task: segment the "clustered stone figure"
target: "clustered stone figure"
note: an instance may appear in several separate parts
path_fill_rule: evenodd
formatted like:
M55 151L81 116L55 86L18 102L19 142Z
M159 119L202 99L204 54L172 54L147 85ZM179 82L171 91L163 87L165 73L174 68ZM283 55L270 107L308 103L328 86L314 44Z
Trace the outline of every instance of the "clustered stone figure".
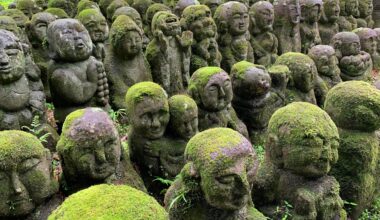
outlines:
M309 220L358 220L380 195L380 27L376 28L373 15L374 0L98 0L16 0L6 7L0 6L0 219L55 220L71 219L182 220L249 220L280 219Z

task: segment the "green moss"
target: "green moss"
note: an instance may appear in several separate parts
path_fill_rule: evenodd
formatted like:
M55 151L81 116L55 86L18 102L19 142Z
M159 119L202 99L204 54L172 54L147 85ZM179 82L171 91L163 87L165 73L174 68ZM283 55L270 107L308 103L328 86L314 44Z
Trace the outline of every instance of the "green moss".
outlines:
M17 9L5 9L7 10L0 11L0 15L3 15L8 16L12 18L14 17L18 17L22 18L21 23L25 24L29 19L28 18L28 17L23 14L23 12ZM18 25L19 27L20 25L20 24L16 22Z
M77 14L78 14L82 11L86 9L89 9L98 8L98 7L97 3L89 0L82 0L78 2L77 7Z
M103 185L97 185L78 192L72 195L65 200L64 203L49 216L48 220L71 220L75 219L88 220L92 219L105 220L164 220L168 219L167 214L163 208L159 205L155 199L144 193L131 187L124 185L115 186L102 184Z
M152 27L152 32L154 32L157 28L160 22L161 23L162 23L161 20L165 19L165 18L174 16L177 17L174 14L169 11L158 11L160 12L156 12L156 15L155 13L152 20L151 29Z
M75 143L69 139L65 133L67 132L75 120L81 117L85 114L85 109L79 109L69 114L66 118L62 127L62 133L60 139L57 144L57 151L62 154L65 150L75 146Z
M275 63L277 65L285 65L289 67L289 69L296 68L298 65L303 64L309 65L310 63L314 63L314 61L308 56L304 54L295 52L289 52L284 54L279 57L278 58Z
M211 13L211 12L209 8L205 5L199 5L199 2L198 5L191 5L187 7L183 10L182 15L181 23L188 25L189 25L193 22L200 17L202 17L206 16L206 12L208 12L210 15Z
M199 89L204 87L212 76L225 71L219 67L212 67L208 66L210 67L203 67L194 72L190 80L188 89L190 90L190 91Z
M150 24L152 21L153 17L157 12L162 11L166 11L170 12L171 11L169 7L163 4L159 3L155 3L150 6L149 7L146 12L146 15L145 20Z
M246 70L251 67L258 67L258 66L263 69L265 69L265 67L263 66L257 65L247 61L242 61L235 63L232 67L230 73L230 75L235 77L239 79L243 79L245 74Z
M82 11L81 11L76 18L77 19L83 24L87 24L90 21L94 19L94 17L100 17L105 19L104 17L98 9L86 9Z
M135 31L139 33L141 37L143 35L142 31L136 24L132 19L131 17L125 15L121 15L116 18L111 27L110 32L110 39L111 43L114 48L118 48L120 44L124 43L122 41L127 32L131 31Z
M197 111L197 106L194 100L190 97L186 95L174 95L168 100L169 104L170 115L176 117L181 117L182 114L189 109L196 109Z
M44 154L45 149L38 139L33 135L26 132L14 130L10 130L6 131L0 131L0 169L9 169L15 165L19 164L26 159L34 157L40 157Z
M106 14L108 19L111 19L117 9L121 7L128 6L130 5L125 1L123 0L115 0L107 7Z
M20 10L22 9L29 8L33 8L35 6L35 2L32 0L18 0L16 3L16 8Z
M49 8L44 11L47 12L56 16L60 19L69 18L68 14L62 9L60 8Z
M268 70L268 71L272 77L273 74L274 75L283 75L284 73L288 73L289 75L290 71L289 68L285 65L275 65L271 66Z

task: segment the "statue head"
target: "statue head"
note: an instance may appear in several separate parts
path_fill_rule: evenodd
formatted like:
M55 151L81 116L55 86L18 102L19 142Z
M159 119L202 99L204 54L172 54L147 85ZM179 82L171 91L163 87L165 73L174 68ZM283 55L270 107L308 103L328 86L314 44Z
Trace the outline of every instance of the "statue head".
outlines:
M271 79L272 87L278 90L278 91L285 92L287 85L289 81L290 73L291 75L289 68L285 65L272 65L269 69L268 67L268 72L270 75Z
M31 19L27 24L26 29L29 39L30 40L34 39L36 42L40 42L41 43L45 40L46 36L47 30L48 25L55 20L57 20L55 16L49 13L45 12L41 12L34 14Z
M323 0L323 10L322 15L321 22L326 23L335 23L339 19L340 13L340 4L339 0Z
M372 55L373 54L377 51L377 41L378 37L376 31L370 28L359 28L352 31L359 36L361 49L362 50Z
M249 203L250 199L250 190L252 185L252 181L257 169L257 162L255 153L249 141L238 132L228 128L213 128L199 133L189 140L185 150L185 154L186 166L181 170L181 175L185 181L188 180L196 181L199 185L200 191L208 205L214 208L222 210L235 211L241 209Z
M333 38L332 39L332 45L334 48L336 52L338 58L340 58L343 56L347 56L356 55L360 54L361 48L360 40L359 36L352 32L341 32L336 34L335 34Z
M158 11L154 16L152 20L151 28L154 36L158 37L158 32L162 32L165 36L175 36L180 34L181 32L181 28L180 23L178 17L174 14L170 12L164 11Z
M234 64L231 69L231 77L233 90L234 94L238 95L238 96L243 98L250 99L261 97L267 94L271 87L271 80L270 76L264 66L256 65L252 63L245 61L241 61Z
M125 7L121 7L116 10L112 18L113 22L115 21L117 17L121 15L125 15L131 18L142 31L143 29L143 23L140 15L137 10L134 9L134 8L127 6L123 6Z
M249 11L251 21L253 28L256 28L263 31L270 31L273 29L274 15L274 10L273 6L270 2L264 1L259 1L252 5Z
M142 52L142 39L143 33L141 29L137 25L129 16L123 15L119 15L113 23L111 27L110 34L110 41L113 49L117 54L122 55L127 57L134 56Z
M205 110L212 111L219 111L224 109L231 103L233 96L231 81L229 75L222 69L218 67L202 67L193 73L190 80L188 89L190 94L200 108Z
M175 6L173 11L175 15L176 14L179 17L181 17L183 11L186 7L194 5L199 5L201 4L197 1L199 0L178 0Z
M198 131L198 107L193 99L186 95L173 95L168 101L169 105L170 119L168 127L173 135L185 140L188 140L195 135Z
M78 14L77 18L85 27L88 31L90 36L93 43L104 42L108 37L109 32L108 25L106 19L101 13L98 9L86 9L84 10Z
M163 4L159 3L155 3L151 5L150 5L146 12L146 13L143 19L145 20L145 22L149 27L150 29L152 21L155 14L160 11L164 11L171 12L171 9L167 6Z
M212 17L213 16L218 6L222 4L225 1L219 0L200 0L200 3L204 5L208 6L212 13Z
M17 9L7 9L0 12L0 15L7 16L11 17L16 23L18 27L23 28L24 28L28 20L29 20L28 17L23 14L23 12Z
M339 135L337 128L327 113L315 105L303 102L294 102L277 110L270 119L267 132L268 132L266 154L271 162L280 169L287 170L299 175L309 178L317 178L327 174L338 159Z
M362 0L358 1L359 3L358 10L359 8L360 16L361 18L365 18L372 15L374 7L373 4L373 0Z
M63 9L59 8L48 8L43 12L47 12L52 14L58 19L70 18L69 17L68 15Z
M82 0L78 2L77 7L77 15L82 11L86 9L95 9L100 10L99 6L96 2L89 0Z
M25 56L22 45L19 39L11 32L4 30L0 30L0 55L1 53L0 60L0 83L2 85L11 83L19 79L25 73L26 69L26 63Z
M71 16L75 14L75 7L73 2L69 0L48 0L48 8L59 8L63 10L69 15Z
M344 16L352 16L357 17L360 15L359 8L359 0L341 0L340 1L341 15ZM361 1L363 0L360 0Z
M291 52L289 52L282 55L276 60L275 65L285 65L289 67L290 73L290 78L288 87L293 87L302 92L306 93L313 89L315 84L315 80L318 72L314 62L311 58L304 54Z
M145 15L146 13L146 11L149 7L151 5L154 3L152 0L134 0L132 5L130 5L138 11L140 15Z
M168 104L167 95L165 91L162 87L155 83L151 82L141 82L134 85L129 88L126 95L127 113L128 118L132 129L135 134L148 139L156 139L161 137L164 133L170 117L169 112L169 108Z
M368 83L361 81L348 81L339 84L332 88L328 93L325 101L324 108L331 117L332 119L339 128L369 132L373 132L380 128L380 91Z
M331 77L336 76L340 74L340 70L338 66L339 61L338 60L336 56L334 48L330 46L326 45L317 45L308 50L309 51L308 56L313 59L314 62L317 68L319 74L324 76Z
M0 214L0 218L7 219L14 217L21 217L31 213L36 207L44 202L48 198L58 191L58 184L52 176L51 156L49 150L45 148L37 138L31 134L22 131L14 130L0 131Z
M233 36L245 34L248 30L249 24L249 19L248 8L242 3L234 1L230 1L232 2L227 2L219 6L215 12L214 17L215 22L217 26L218 33L223 34L221 35L228 33Z
M189 6L183 11L181 21L180 21L183 29L185 30L189 30L193 32L194 38L198 41L209 38L214 38L216 34L216 25L214 21L211 16L211 12L209 8L207 6L203 5L192 5L190 6Z
M87 108L74 111L67 116L63 125L61 137L57 145L57 150L62 159L63 171L67 181L77 181L80 179L85 182L102 182L108 177L115 173L121 157L121 146L118 133L112 121L106 112L99 108Z
M111 4L107 7L106 13L108 21L110 21L111 22L115 12L117 9L122 7L129 6L127 2L123 0L113 0Z
M20 38L21 34L21 30L20 29L17 25L15 21L11 17L7 16L4 16L0 15L0 29L6 30L12 32L16 37Z
M281 24L291 24L295 25L299 23L300 21L301 11L300 7L299 0L274 0L273 4L274 8L275 18L275 22Z
M77 20L73 19L59 19L54 21L48 26L47 33L47 41L49 48L49 55L51 59L71 62L74 61L80 61L85 60L89 58L92 52L92 42L89 34L85 27Z
M18 0L16 3L16 8L21 11L22 11L24 15L28 17L30 19L32 18L33 14L35 14L41 11L41 9L36 3L34 0Z
M322 0L300 0L300 4L301 10L302 20L308 23L312 24L318 22L321 16L322 10Z

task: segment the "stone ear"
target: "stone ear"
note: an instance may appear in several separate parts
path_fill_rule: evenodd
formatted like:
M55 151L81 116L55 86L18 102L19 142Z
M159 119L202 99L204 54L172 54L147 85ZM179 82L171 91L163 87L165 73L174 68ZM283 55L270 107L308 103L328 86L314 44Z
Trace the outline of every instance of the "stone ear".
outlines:
M189 165L189 173L188 173L191 177L198 178L199 176L199 174L196 168L195 167L195 166L193 162L190 162Z

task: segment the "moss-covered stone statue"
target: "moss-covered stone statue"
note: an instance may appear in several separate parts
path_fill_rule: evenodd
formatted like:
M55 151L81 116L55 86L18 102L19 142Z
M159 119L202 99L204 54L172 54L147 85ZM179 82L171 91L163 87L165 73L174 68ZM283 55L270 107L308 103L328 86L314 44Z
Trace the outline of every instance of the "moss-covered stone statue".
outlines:
M370 81L371 79L372 65L373 67L372 60L370 54L366 53L365 51L361 51L361 47L360 40L359 36L354 33L350 32L341 32L333 36L332 45L336 51L336 55L339 61L339 67L341 71L341 77L343 81L353 80L357 80Z
M132 161L136 163L140 169L140 172L148 191L155 191L151 189L153 177L152 174L157 171L152 169L159 169L159 152L157 148L153 148L152 141L157 141L163 136L170 117L167 95L164 89L156 83L150 82L140 82L130 87L127 92L125 100L128 120L130 124L130 130L128 136L128 142L130 150L130 154Z
M375 133L380 127L380 91L368 83L360 81L350 81L339 84L329 91L326 100L324 108L338 127L339 128L340 140L339 159L337 164L333 169L333 174L337 179L341 186L341 192L342 198L349 202L358 204L352 207L350 215L354 219L358 219L361 213L372 204L375 190L376 190L378 178L375 174L379 158L379 142Z
M55 16L56 16L57 19L60 19L69 18L69 16L63 9L59 8L48 8L43 12L47 12L53 14Z
M357 18L360 14L359 9L359 0L345 0L340 0L340 6L341 10L339 19L338 24L339 22L339 31L342 32L347 31L351 31L357 28L357 23L356 16ZM362 0L360 0L360 1L364 1Z
M217 8L217 7L223 3L225 2L222 0L200 0L199 2L204 5L208 6L211 11L213 17L213 15L214 15Z
M84 10L78 14L77 18L85 27L88 31L90 35L93 44L92 55L100 61L104 61L105 57L105 51L106 51L105 47L105 42L108 38L109 32L109 30L106 18L104 17L98 9L88 9Z
M106 75L102 63L91 56L92 52L92 44L90 36L88 32L85 28L78 20L72 19L59 19L49 24L47 32L47 41L50 57L53 61L49 64L48 71L52 100L55 107L54 112L55 118L61 125L69 113L77 109L88 107L95 107L95 106L107 108L108 106L109 93Z
M243 136L234 130L226 128L213 128L195 135L187 144L185 152L185 157L186 163L179 176L171 186L165 196L165 206L169 213L169 219L176 220L184 220L197 219L201 220L212 219L251 219L260 220L267 219L261 213L256 210L252 202L251 195L251 186L253 178L256 173L258 162L254 151L249 141Z
M214 21L211 16L211 11L207 6L203 5L194 5L186 7L182 14L181 24L183 29L191 31L193 34L194 40L192 46L192 51L190 63L190 73L194 72L198 69L202 67L211 66L219 66L222 58L218 48L218 45L216 39L216 25Z
M25 46L28 46L30 43L27 36L25 31L19 27L18 28L17 24L14 19L8 16L0 15L0 29L6 30L11 32L17 37L18 37L21 42L25 44ZM25 52L29 53L30 52L29 48L24 48L29 50L25 51Z
M34 61L37 65L41 72L41 80L43 84L44 88L44 92L46 96L47 100L51 100L50 88L49 83L47 72L48 63L50 59L47 48L43 48L43 43L46 38L46 34L48 25L55 20L57 20L55 16L49 13L45 12L40 12L33 15L31 19L26 26L26 32L32 46L31 49L33 56Z
M109 78L111 103L115 109L123 109L127 108L125 101L125 95L129 87L139 82L146 81L152 81L150 66L145 57L142 50L142 40L143 34L141 29L135 24L131 18L125 15L119 15L112 25L110 33L110 47L105 60L105 69Z
M273 33L274 11L273 6L270 2L264 1L259 1L252 5L249 11L251 22L251 27L250 31L251 35L251 44L253 48L255 60L257 64L263 65L267 67L273 64L277 58L278 48L278 39Z
M43 147L40 141L33 135L22 131L10 130L10 131L0 131L0 219L47 219L48 215L63 201L60 197L54 194L58 192L58 182L52 176L52 162L49 150Z
M77 5L77 12L76 16L77 15L82 11L86 9L96 9L100 10L99 6L96 2L89 0L80 0Z
M265 138L265 132L270 118L277 108L283 107L283 100L275 92L271 91L271 78L264 66L257 65L244 61L240 61L233 66L231 72L231 77L234 96L232 102L232 104L239 117L247 126L250 138L252 144L259 145L263 145Z
M358 19L357 17L357 21L358 27L361 27L374 28L374 21L372 18L373 8L374 8L373 4L373 0L360 0L359 3L359 7L358 7L360 15Z
M316 89L317 76L318 72L316 67L314 61L306 55L299 53L290 52L280 56L277 60L275 64L278 65L285 65L289 68L290 72L289 81L287 85L286 96L286 103L297 102L308 102L313 104L317 104ZM326 90L320 99L324 100L325 93L327 93L327 85ZM319 103L323 104L322 100Z
M231 104L233 97L232 83L227 73L222 69L218 67L203 67L194 72L190 80L189 89L189 93L198 105L199 129L201 131L215 127L226 127L231 128L239 132L246 137L248 137L248 132L245 124L240 120Z
M335 178L328 175L332 167L338 160L339 135L338 130L334 123L326 112L316 106L309 103L301 102L295 102L277 110L270 119L268 127L268 136L266 144L266 153L265 160L259 170L255 178L252 192L254 201L259 210L270 217L276 219L280 218L278 211L276 213L276 207L286 205L291 205L292 209L288 211L292 219L308 219L312 220L323 219L329 220L338 219L347 219L345 211L342 209L343 205L343 201L339 195L339 184Z
M131 4L131 7L135 8L138 11L141 16L145 15L148 8L154 3L155 3L154 1L150 0L133 0L133 4Z
M34 0L20 0L16 1L16 8L24 13L24 15L28 17L30 19L32 18L33 14L35 14L41 11L42 9L38 6Z
M145 15L143 16L144 22L144 32L150 40L154 38L151 27L152 27L152 21L155 14L160 11L164 11L171 12L171 9L167 6L163 4L159 3L155 3L151 5L150 5L147 10Z
M60 206L49 216L48 220L65 220L80 219L84 220L103 219L143 220L165 220L169 217L164 209L154 199L145 193L128 186L122 185L115 186L113 185L101 184L85 189L74 194L67 198L64 203Z
M170 12L164 11L160 11L155 14L152 21L152 31L154 38L148 45L146 52L146 57L152 67L153 65L152 72L153 81L161 85L166 91L170 95L181 93L185 92L189 83L190 73L190 67L191 47L193 40L193 35L191 31L182 31L178 17Z
M145 190L144 184L134 169L128 156L122 148L119 135L112 121L106 112L99 108L87 108L74 111L67 116L63 125L61 137L57 145L57 150L60 156L63 170L63 174L66 187L64 189L65 193L71 193L95 184L103 183L122 184L126 184L141 190Z
M339 0L323 0L322 15L318 25L322 44L326 45L330 45L332 37L339 32L339 26L338 21L340 14L340 4Z
M76 7L75 4L76 4L75 1L67 0L48 0L48 8L59 8L65 11L69 16L70 17L74 17L74 16L76 12L75 7Z
M322 0L300 0L301 14L300 32L301 38L301 52L307 54L309 49L314 46L321 44L321 36L320 38L318 23L321 16L322 10Z
M29 21L28 17L23 14L20 10L16 9L7 9L0 12L0 16L8 16L12 18L16 23L16 24L19 28L19 35L18 37L25 43L29 45L30 44L27 36L25 32L25 27L28 21Z
M244 4L234 1L230 1L232 2L227 2L219 6L215 12L214 17L215 22L217 26L218 34L218 40L219 49L222 55L222 59L221 66L225 71L229 72L235 63L243 60L254 63L253 49L249 40L249 33L248 29L250 20L249 18L248 9Z
M352 31L359 36L360 40L361 49L371 55L372 60L374 69L379 69L380 67L380 56L378 50L377 52L377 47L378 35L376 31L370 28L359 28Z
M290 72L289 68L285 65L274 65L267 69L269 74L271 78L272 89L282 101L281 102L281 106L284 106L286 102L286 92L288 81L289 83Z
M300 22L301 11L300 8L299 0L274 0L273 4L274 6L274 12L275 16L274 23L274 32L277 37L279 41L278 52L280 55L287 52L301 52Z
M106 13L108 22L112 23L112 19L116 10L119 8L127 6L129 6L129 5L126 1L122 0L113 0L111 4L107 7Z
M324 81L328 88L329 89L330 89L339 83L343 81L342 80L340 76L340 70L338 65L339 61L336 57L334 48L330 46L326 45L318 45L313 47L309 50L308 55L314 62L317 68L319 77Z

